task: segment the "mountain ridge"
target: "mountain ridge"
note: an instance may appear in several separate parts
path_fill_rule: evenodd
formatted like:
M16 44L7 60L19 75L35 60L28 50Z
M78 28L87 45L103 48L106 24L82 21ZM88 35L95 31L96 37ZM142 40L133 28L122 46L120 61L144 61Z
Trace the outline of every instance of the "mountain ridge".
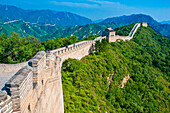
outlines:
M87 24L92 23L92 20L87 18L73 13L61 11L56 11L48 9L38 10L26 10L19 8L15 6L7 5L0 5L0 15L11 21L13 20L17 20L21 19L27 22L35 23L40 24L55 24L61 26L68 27L76 25L83 25Z
M62 29L62 27L55 25L56 26L50 25L42 25L34 24L27 22L26 22L22 20L14 20L16 21L11 21L3 23L0 23L0 34L6 33L4 34L9 35L11 34L11 32L21 33L20 34L21 37L26 37L33 36L37 38L46 34L53 34L56 30L61 29Z
M51 39L60 38L66 37L74 35L78 37L80 39L84 38L90 35L94 35L98 34L101 35L104 30L108 27L110 27L114 29L122 26L127 25L138 22L146 22L158 33L160 33L164 35L167 35L167 37L170 37L170 25L168 24L163 24L159 23L150 16L149 15L141 14L123 15L123 16L108 18L98 23L94 23L89 19L86 21L84 21L80 18L86 18L75 14L73 14L69 12L59 12L47 9L41 10L24 10L20 8L14 6L4 5L0 5L4 7L0 7L0 22L2 22L0 31L1 35L2 33L6 33L7 35L11 34L8 32L12 32L12 31L20 33L20 36L34 36L39 39L39 40L44 41L47 39ZM37 23L37 27L39 23L41 26L45 24L49 24L54 26L56 25L58 29L54 30L53 28L52 32L48 33L50 31L44 31L43 30L44 34L40 32L42 30L37 30L41 33L35 33L36 31L31 31L31 33L26 33L29 35L26 35L22 30L22 33L19 27L16 27L16 29L13 28L12 25L6 29L1 29L4 28L2 25L5 21L7 23L11 21L14 21L15 19L17 20L21 19L27 22L31 20L30 24L36 25ZM66 28L59 28L59 25L60 26L64 26ZM44 28L48 30L47 26ZM49 19L46 20L47 16ZM54 16L52 20L50 19ZM26 16L24 15L29 14ZM23 13L26 12L26 14ZM9 13L4 13L7 12ZM79 23L80 25L77 24Z
M166 24L170 24L170 20L166 20L168 21L162 21L159 23Z
M114 17L108 18L99 23L100 24L104 24L114 22L119 24L123 26L126 25L131 24L137 22L146 22L158 32L164 35L170 36L170 25L168 24L162 24L153 19L151 16L143 14L134 14L130 15L125 15L117 17Z

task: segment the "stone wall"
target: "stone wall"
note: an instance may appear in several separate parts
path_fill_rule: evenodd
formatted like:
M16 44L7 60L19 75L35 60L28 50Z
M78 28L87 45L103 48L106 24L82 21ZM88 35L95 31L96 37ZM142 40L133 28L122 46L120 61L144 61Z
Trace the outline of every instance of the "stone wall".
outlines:
M83 41L68 46L67 48L65 47L50 51L44 52L46 51L41 51L36 54L28 63L29 66L26 66L22 68L10 79L8 81L5 85L6 90L8 94L9 95L5 95L4 92L0 95L6 99L2 100L3 104L5 102L7 98L4 97L8 96L10 101L9 102L10 104L7 103L2 105L2 111L6 110L7 106L12 105L10 109L14 111L12 112L33 113L64 113L63 93L62 89L61 70L62 65L63 61L69 58L73 58L80 59L85 56L92 52L94 45L95 41ZM103 38L101 37L96 40L100 40Z
M141 25L141 23L136 23L132 29L129 34L129 37L133 38L133 37L137 30Z
M32 91L32 71L31 67L27 66L25 66L25 67L19 70L9 81L5 84L6 90L9 96L11 96L11 98L13 105L13 112L18 112L20 111L25 112L27 110L28 102L29 101L25 101L27 97Z
M109 41L110 42L116 42L117 40L121 40L126 41L127 40L131 40L139 27L142 25L142 26L146 26L147 23L136 23L130 32L128 36L123 36L115 35L115 31L111 32L110 31L107 38Z
M62 62L67 59L70 58L79 59L79 60L83 57L90 54L92 52L95 42L96 41L82 41L80 44L80 42L73 45L68 46L68 48L63 48L57 49L52 51L54 55L55 55L61 58L61 62Z
M70 45L67 47L60 48L55 50L44 52L46 51L41 51L36 54L28 63L28 66L26 66L22 68L13 76L8 81L5 85L6 91L0 91L0 112L7 113L13 112L20 113L64 113L63 91L62 90L61 70L62 64L66 59L70 58L74 58L79 60L83 57L88 55L93 51L94 47L96 41L100 41L105 38L107 37L105 36L103 37L98 37L94 40L88 41L83 41ZM118 36L116 35L114 39L110 40L114 42L118 39L127 40L129 40L133 37L128 36L124 37L125 36ZM131 33L132 35L133 36L136 31L138 26L136 26ZM17 66L15 71L19 69ZM25 65L26 64L22 65L21 66L21 67ZM5 72L10 72L10 68L9 71Z

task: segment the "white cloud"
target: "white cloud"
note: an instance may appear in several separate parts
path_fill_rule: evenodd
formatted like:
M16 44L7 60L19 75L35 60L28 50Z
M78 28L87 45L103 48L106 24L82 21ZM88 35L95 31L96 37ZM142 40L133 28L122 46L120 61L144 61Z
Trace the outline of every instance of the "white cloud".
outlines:
M88 0L88 1L101 4L111 5L112 3L112 5L119 4L121 4L119 2L115 2L105 1L93 0Z
M64 2L50 1L50 3L60 6L62 5L62 6L77 7L92 8L98 9L105 8L112 9L110 8L123 9L134 9L132 10L136 9L134 7L130 7L123 4L121 4L118 2L112 2L104 0L87 0L88 2L92 2L90 3L86 3L72 2Z
M134 7L130 7L123 4L121 4L118 2L114 2L103 0L87 0L94 3L99 4L100 8L111 8L124 9L137 9Z
M96 4L92 4L82 3L68 2L61 2L51 1L49 2L56 5L60 5L72 7L80 7L93 8L98 7L98 5Z
M118 2L113 2L105 0L83 0L85 1L81 3L77 2L66 2L50 1L51 4L54 4L58 6L66 6L74 8L72 9L77 9L77 12L79 12L79 14L84 15L84 12L86 12L86 16L90 16L88 17L93 19L100 18L101 18L117 16L131 14L138 12L140 12L140 9L138 9L135 7L131 7L124 4L122 4ZM80 11L80 8L84 8L82 9Z

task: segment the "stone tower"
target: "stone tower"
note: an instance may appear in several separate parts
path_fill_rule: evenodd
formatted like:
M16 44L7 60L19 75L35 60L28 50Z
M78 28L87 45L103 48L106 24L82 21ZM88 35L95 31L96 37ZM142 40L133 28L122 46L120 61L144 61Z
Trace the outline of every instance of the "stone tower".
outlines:
M114 32L112 28L108 28L106 29L105 30L102 35L102 36L106 36L106 39L110 40L109 41L110 43L112 39L113 40L115 37L115 30Z
M141 22L141 26L148 27L148 24L145 22Z

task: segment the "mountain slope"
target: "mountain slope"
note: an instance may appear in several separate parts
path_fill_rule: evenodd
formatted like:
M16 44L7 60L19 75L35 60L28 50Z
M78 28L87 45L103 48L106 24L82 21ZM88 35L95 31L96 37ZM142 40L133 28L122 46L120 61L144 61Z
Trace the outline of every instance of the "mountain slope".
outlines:
M38 38L43 35L49 34L53 34L56 30L63 28L58 26L44 25L33 24L26 22L25 22L22 20L18 20L16 21L12 21L4 23L0 23L0 34L6 33L4 34L9 35L10 35L11 31L12 32L20 33L20 36L23 37L33 36L37 38Z
M124 42L123 41L110 43L107 43L107 41L97 42L95 46L97 52L90 55L81 59L80 61L75 59L70 59L66 60L63 64L62 75L62 79L64 102L64 108L65 112L91 112L98 113L96 112L106 113L104 112L112 113L123 112L134 113L145 112L143 113L152 112L156 112L169 113L170 111L169 107L170 103L169 99L170 91L169 87L170 83L169 74L169 46L170 40L163 38L163 36L156 33L150 28L140 27L132 40ZM112 85L108 86L110 79L111 79L111 84ZM124 84L124 88L122 81L128 81ZM122 27L122 30L127 28ZM111 78L113 74L113 80ZM129 76L129 79L125 79Z
M0 16L0 22L3 23L9 21L8 19Z
M113 28L113 29L118 27L121 25L114 23L110 23L108 24L101 25L95 24L89 24L82 26L78 26L78 25L68 28L66 28L62 30L57 30L54 34L50 35L48 35L40 37L41 40L44 40L51 37L51 38L53 37L60 38L67 37L73 35L77 36L79 40L80 39L81 39L85 38L90 35L95 35L97 34L102 35L102 32L107 28Z
M24 10L20 8L14 6L6 5L0 5L0 13L1 17L2 17L11 21L16 20L22 19L23 20L27 22L35 23L40 24L55 24L61 26L68 27L76 25L83 25L88 24L93 22L89 19L85 17L80 16L72 13L66 12L60 12L49 10ZM2 23L3 21L0 18L0 20Z
M90 35L94 35L98 34L101 35L104 30L109 27L114 28L116 28L120 26L120 25L115 23L111 23L103 25L93 24L89 24L81 26L77 25L73 26L74 27L65 28L55 25L47 25L49 24L43 25L34 24L27 22L22 21L24 20L17 20L15 21L11 21L3 23L0 23L0 34L6 33L4 34L9 35L10 35L11 32L15 32L20 34L21 37L24 37L33 36L37 38L41 41L44 41L48 39L53 39L67 37L74 35L78 37L80 39L88 37Z
M101 22L99 23L102 24L113 22L121 23L123 25L127 24L127 25L132 23L139 22L147 22L151 24L153 24L157 22L151 17L147 15L141 14L132 14L134 15L126 16L126 15L118 17L108 18Z
M146 22L150 24L150 26L158 32L164 35L166 35L170 36L170 25L168 24L161 24L159 23L151 17L147 15L141 14L132 14L134 15L127 16L123 16L110 18L106 19L98 24L104 24L114 22L119 24L122 25L122 26L131 24L137 22Z

